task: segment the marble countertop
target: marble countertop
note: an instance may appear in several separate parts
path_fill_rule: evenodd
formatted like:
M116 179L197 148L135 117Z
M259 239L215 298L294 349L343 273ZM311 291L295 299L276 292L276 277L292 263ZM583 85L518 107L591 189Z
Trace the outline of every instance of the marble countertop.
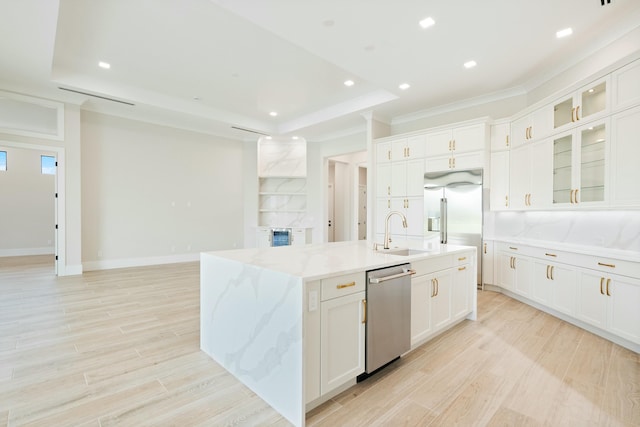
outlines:
M265 248L256 248L209 252L204 252L201 256L213 256L288 274L308 280L315 280L337 275L369 270L420 260L436 256L441 256L475 248L464 246L435 244L430 247L413 247L427 252L405 256L390 254L381 250L374 251L371 244L364 241L353 241L295 246L288 246Z

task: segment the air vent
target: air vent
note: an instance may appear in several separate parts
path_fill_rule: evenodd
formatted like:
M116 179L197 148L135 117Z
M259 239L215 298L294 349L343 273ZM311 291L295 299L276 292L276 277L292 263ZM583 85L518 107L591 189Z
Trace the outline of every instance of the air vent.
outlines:
M61 90L80 94L97 98L105 100L123 104L131 106L135 106L135 104L128 102L103 96L99 95L92 94L87 92L71 89L70 88L58 87Z
M605 6L605 4L610 4L611 2L611 0L601 0L601 6Z
M248 129L235 126L231 126L231 128L242 131L248 132L265 136L267 136L269 135L261 132Z

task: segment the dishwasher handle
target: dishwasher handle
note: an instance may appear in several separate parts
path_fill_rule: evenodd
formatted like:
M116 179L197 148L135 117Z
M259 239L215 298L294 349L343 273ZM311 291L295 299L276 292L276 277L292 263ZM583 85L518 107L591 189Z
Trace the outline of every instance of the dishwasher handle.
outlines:
M400 273L392 275L376 278L369 278L369 283L374 284L382 283L383 282L394 279L402 277L416 274L416 270L410 269Z

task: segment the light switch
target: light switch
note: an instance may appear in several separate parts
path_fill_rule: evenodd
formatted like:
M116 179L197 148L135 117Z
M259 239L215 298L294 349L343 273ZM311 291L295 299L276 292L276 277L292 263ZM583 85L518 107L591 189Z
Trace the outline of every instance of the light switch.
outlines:
M317 310L318 306L318 292L314 290L309 292L309 298L308 302L309 308L308 307L309 312Z

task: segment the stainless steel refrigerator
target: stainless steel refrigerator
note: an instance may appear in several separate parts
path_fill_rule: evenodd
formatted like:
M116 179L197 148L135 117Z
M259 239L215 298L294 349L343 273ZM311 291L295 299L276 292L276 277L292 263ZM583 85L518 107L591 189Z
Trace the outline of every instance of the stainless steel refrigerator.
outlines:
M481 284L482 249L483 207L482 174L482 169L424 173L424 199L425 225L426 235L437 236L442 244L450 244L472 246L477 247L478 261L478 274L477 283Z

